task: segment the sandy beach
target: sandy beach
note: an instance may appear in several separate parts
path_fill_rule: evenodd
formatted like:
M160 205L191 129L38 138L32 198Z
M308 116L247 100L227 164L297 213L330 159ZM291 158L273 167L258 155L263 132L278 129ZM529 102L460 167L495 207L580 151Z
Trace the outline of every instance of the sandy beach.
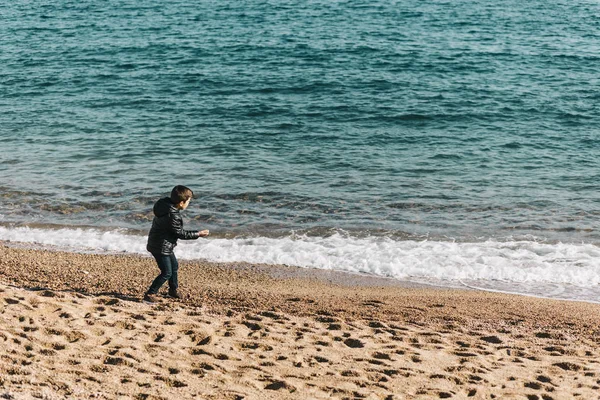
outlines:
M80 399L93 398L118 399L436 399L600 399L600 305L473 291L418 287L380 279L278 266L181 262L180 275L182 302L164 297L158 305L139 302L143 292L158 270L150 258L126 255L78 254L0 245L0 399Z

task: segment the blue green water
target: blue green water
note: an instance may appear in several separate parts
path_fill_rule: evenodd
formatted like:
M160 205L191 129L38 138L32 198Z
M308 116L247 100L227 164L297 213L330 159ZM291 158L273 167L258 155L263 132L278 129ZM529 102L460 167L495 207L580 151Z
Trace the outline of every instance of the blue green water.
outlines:
M142 236L150 225L152 203L178 183L192 187L197 197L185 214L189 225L211 229L215 238L330 238L340 234L342 238L400 243L423 240L482 244L488 241L588 245L594 250L600 239L597 223L600 212L600 115L600 4L596 1L305 1L86 1L16 2L0 4L0 223L9 229L3 239L13 239L16 227L90 227L108 231L124 229ZM600 265L592 256L587 272L600 282ZM367 264L381 255L375 250L358 270L376 271ZM403 270L406 262L390 256L391 270ZM317 262L305 261L305 265L323 267ZM504 279L490 274L485 279ZM575 255L573 265L583 262Z

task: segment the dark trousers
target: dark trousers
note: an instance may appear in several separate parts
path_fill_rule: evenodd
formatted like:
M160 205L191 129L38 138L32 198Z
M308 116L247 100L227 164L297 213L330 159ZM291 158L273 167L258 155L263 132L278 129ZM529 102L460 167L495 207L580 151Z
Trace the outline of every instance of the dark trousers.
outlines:
M164 283L168 281L169 283L169 291L175 291L178 287L178 262L174 254L167 255L157 254L152 254L154 257L161 272L152 283L147 293L152 294L156 294Z

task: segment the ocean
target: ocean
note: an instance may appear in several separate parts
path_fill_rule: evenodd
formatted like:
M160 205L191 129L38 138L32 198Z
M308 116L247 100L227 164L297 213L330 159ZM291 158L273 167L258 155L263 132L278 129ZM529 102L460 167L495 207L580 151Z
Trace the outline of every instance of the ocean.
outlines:
M5 1L0 7L0 240L55 246L73 251L145 253L145 236L152 222L152 204L179 183L194 189L195 198L184 215L186 229L211 229L211 239L180 243L176 251L180 258L232 262L273 263L347 271L450 287L465 287L583 301L600 301L600 165L600 4L596 1L414 1L223 1L59 0L51 2Z

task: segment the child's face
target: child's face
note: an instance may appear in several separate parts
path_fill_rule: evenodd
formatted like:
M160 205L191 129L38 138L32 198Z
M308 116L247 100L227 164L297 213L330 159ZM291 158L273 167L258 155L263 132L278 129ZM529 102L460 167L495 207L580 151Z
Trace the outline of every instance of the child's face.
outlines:
M186 202L182 201L178 204L178 208L181 210L185 210L189 205L191 200L191 196Z

